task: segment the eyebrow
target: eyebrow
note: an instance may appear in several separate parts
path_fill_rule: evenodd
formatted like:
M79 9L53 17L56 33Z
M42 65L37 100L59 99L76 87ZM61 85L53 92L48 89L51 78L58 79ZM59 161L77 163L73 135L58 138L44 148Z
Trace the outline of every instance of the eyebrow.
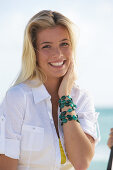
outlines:
M45 41L45 42L40 43L41 45L44 44L52 44L52 42ZM65 39L60 40L59 42L66 41L66 40L69 41L71 40L65 38Z
M49 44L47 43L52 44L52 42L43 42L39 44L42 44L40 45L45 44Z
M66 39L64 39L59 42L63 41L67 41L65 40L69 41L71 40L64 38Z

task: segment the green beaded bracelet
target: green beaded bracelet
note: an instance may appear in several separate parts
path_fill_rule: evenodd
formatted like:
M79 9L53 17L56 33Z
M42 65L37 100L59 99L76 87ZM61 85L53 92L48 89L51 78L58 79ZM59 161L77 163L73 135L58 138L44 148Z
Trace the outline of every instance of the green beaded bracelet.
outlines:
M61 115L60 113L59 117L61 121L61 125L63 125L63 124L68 122L66 121L77 120L75 121L79 122L78 117L78 115L74 116L76 115L68 115L70 114L66 115L67 111L68 112L70 113L77 108L75 104L74 104L72 99L69 95L67 96L62 96L59 100L58 102L59 104ZM63 111L62 113L62 108L64 108L64 106L68 107L68 106L72 107L70 108L66 111Z
M80 123L78 119L78 115L74 116L76 115L70 116L72 115L68 115L60 118L61 120L61 125L64 125L62 124L67 123L67 121L75 120L79 123ZM67 118L67 119L66 120L66 118Z
M59 102L59 105L60 109L64 108L65 105L67 107L70 106L76 109L77 108L76 105L71 101L73 100L67 101L68 100L61 102Z

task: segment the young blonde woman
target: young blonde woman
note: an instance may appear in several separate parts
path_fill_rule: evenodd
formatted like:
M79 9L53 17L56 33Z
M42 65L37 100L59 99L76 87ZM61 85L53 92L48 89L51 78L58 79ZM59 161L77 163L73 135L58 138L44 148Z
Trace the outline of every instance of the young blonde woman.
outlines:
M33 16L26 26L24 41L22 60L22 68L19 76L13 87L9 89L0 108L0 154L1 152L0 161L0 170L75 170L86 170L89 166L94 154L95 148L95 142L97 139L96 127L98 114L95 111L92 99L88 92L79 88L76 84L76 75L74 67L75 60L76 38L73 31L73 23L68 18L57 12L46 10L44 10Z

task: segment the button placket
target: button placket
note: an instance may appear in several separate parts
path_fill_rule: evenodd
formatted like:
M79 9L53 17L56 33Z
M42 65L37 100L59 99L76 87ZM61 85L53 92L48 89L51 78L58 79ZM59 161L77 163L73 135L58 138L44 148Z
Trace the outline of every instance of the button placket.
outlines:
M47 99L47 109L49 116L50 120L53 121L52 112L52 105L50 99L51 98Z
M55 134L56 132L56 128L55 127L53 118L52 113L52 104L49 98L47 101L47 111L50 119L51 125L54 130Z
M56 130L54 123L53 117L52 114L52 104L50 100L51 99L47 100L47 109L49 116L52 128L53 132L54 142L56 154L55 158L56 157L55 161L56 159L55 163L54 170L58 170L60 168L61 158L59 145L59 141Z

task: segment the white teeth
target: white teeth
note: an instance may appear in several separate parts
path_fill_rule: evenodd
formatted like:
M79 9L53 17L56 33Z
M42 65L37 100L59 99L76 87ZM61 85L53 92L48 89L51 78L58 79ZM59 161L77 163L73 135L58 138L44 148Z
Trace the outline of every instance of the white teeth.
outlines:
M63 60L62 62L54 63L49 63L54 66L59 66L63 65Z

